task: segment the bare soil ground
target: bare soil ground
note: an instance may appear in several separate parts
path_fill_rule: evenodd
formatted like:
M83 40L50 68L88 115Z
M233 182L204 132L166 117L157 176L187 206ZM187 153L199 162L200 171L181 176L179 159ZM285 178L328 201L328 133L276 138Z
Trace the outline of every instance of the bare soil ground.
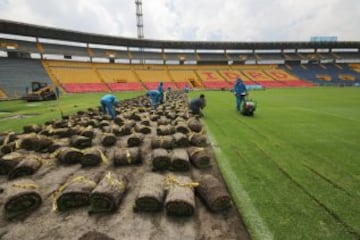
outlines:
M7 186L12 183L4 176L0 176L0 186L3 190L0 194L0 239L5 240L25 239L32 240L65 239L69 240L84 239L130 239L138 240L182 239L207 240L214 239L249 239L249 235L235 206L222 213L211 213L197 196L195 214L191 217L182 218L167 216L164 209L158 213L144 213L134 212L133 209L138 190L144 173L152 171L150 143L151 135L146 135L142 148L144 155L143 164L135 166L115 167L112 162L104 163L97 167L87 168L82 168L80 164L68 166L60 166L55 159L48 154L41 155L51 164L44 164L34 175L26 177L32 179L41 186L43 202L39 208L24 219L10 221L5 219L3 210ZM51 194L55 191L71 177L75 175L103 174L110 170L114 173L125 175L129 181L128 190L117 211L113 213L100 215L89 215L86 207L64 212L52 211L52 205ZM212 149L210 144L207 149L212 153L211 168L199 170L193 167L186 175L194 177L207 173L212 174L223 181L218 169ZM120 137L116 147L126 146L126 137ZM161 172L164 176L172 172ZM151 133L156 134L154 127Z

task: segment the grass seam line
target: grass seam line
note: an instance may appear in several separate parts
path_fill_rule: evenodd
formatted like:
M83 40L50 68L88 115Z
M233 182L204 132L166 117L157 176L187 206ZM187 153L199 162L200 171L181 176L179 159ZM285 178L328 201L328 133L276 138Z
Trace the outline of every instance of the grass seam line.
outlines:
M229 165L229 161L226 156L218 146L207 125L203 122L207 130L207 134L212 144L212 146L218 159L221 159L221 161L217 161L217 163L229 188L232 189L231 194L236 199L235 203L239 203L238 209L241 209L241 215L244 216L244 222L247 223L248 230L251 235L251 238L259 240L273 240L274 238L261 216L253 204L250 197L237 177L234 173Z

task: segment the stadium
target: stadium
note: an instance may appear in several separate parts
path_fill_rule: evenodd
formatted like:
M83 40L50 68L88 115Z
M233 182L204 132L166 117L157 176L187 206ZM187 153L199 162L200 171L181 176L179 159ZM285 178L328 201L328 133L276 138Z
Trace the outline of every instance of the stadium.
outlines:
M172 41L120 37L71 30L0 19L0 175L0 239L360 239L360 194L358 141L359 137L360 41L339 41L323 38L306 41L262 42ZM253 117L243 116L236 111L233 84L238 77L244 82L251 98L259 105ZM115 95L121 101L114 121L98 109L101 96L108 93ZM162 81L167 92L167 101L156 110L150 107L146 92L157 87ZM203 118L191 115L187 110L187 102L203 93L207 101ZM53 98L49 95L55 88L60 92ZM190 86L190 94L184 94L184 86ZM176 165L176 160L184 160Z

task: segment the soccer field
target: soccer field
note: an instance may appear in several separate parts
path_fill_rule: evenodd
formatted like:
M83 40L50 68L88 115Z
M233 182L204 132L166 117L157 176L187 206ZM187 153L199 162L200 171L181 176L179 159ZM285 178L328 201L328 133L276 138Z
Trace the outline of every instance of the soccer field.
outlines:
M358 239L360 230L360 183L359 179L360 166L358 142L360 138L360 89L348 88L312 88L308 89L274 89L250 93L258 103L258 108L253 118L240 115L235 111L235 99L230 92L207 92L208 105L205 111L205 122L214 141L219 165L236 202L253 238L262 239Z
M238 208L250 232L253 239L358 239L360 235L360 165L358 144L360 137L360 88L332 88L289 89L272 89L264 91L252 91L249 96L259 103L254 117L245 117L235 111L235 98L231 92L220 91L204 92L207 99L207 106L204 110L204 120L217 156L217 161ZM61 98L60 105L55 101L34 103L27 103L22 101L0 102L0 131L21 131L23 125L31 123L41 123L54 118L60 118L59 106L65 115L97 105L101 94L79 94L77 95L66 95ZM120 99L130 98L142 93L118 93ZM192 92L191 97L197 96L201 92Z

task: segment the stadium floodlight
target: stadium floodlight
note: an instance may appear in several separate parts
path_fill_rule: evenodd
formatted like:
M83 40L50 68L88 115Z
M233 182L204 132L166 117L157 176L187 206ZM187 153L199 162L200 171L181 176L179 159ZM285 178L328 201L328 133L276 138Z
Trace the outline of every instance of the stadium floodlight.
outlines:
M137 36L139 39L143 39L144 38L143 27L143 22L142 5L142 1L140 0L135 0L136 7L136 11L137 27Z
M139 39L143 39L144 38L143 25L143 20L142 15L143 17L142 10L142 1L140 0L135 0L136 7L136 11L137 27L137 36ZM143 64L145 63L143 56L144 49L143 48L139 48L140 63Z

